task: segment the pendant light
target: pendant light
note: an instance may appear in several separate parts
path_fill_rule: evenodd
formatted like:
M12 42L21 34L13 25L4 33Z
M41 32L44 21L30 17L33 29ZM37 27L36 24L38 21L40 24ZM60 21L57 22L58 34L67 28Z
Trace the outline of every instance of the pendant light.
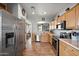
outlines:
M33 16L35 13L35 7L33 6L31 8Z

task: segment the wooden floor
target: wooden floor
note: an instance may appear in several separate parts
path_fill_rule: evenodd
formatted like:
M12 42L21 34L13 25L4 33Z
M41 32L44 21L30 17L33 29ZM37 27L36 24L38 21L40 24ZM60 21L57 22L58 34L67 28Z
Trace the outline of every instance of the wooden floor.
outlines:
M37 42L33 42L32 44L32 48L26 49L23 51L23 55L26 56L55 56L55 55L54 51L52 47L49 43Z

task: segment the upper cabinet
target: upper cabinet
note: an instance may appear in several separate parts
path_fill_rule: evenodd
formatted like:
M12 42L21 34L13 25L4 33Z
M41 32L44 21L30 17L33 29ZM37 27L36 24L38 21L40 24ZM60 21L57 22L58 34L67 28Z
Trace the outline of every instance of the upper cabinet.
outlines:
M55 28L56 30L56 26L58 23L57 19L54 20L55 24Z
M1 3L0 4L0 9L8 10L7 9L7 4Z
M55 29L55 21L52 21L52 29Z
M69 29L76 29L76 15L75 10L76 12L75 8L73 8L69 10L66 14L66 28Z
M63 22L61 21L66 21L66 29L79 29L79 4L76 5L72 8L68 10L62 15L58 17L57 16L57 20L56 18L52 23L54 23L52 25L56 30L56 26L57 24Z
M79 29L79 3L76 7L76 29Z
M65 18L65 14L64 14L60 16L59 15L57 23L62 23L60 22L67 20Z
M50 30L52 29L55 29L55 21L53 21L49 24L50 28L49 26Z
M57 23L61 23L62 19L62 17L60 15L57 20Z
M66 17L65 19L66 14L64 13L65 14L61 15L61 21L66 21Z

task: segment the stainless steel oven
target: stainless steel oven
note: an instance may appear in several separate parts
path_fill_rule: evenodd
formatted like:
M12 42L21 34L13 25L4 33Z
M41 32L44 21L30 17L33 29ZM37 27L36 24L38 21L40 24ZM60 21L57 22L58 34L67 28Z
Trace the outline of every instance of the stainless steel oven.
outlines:
M4 11L0 11L0 56L9 56L20 55L17 53L21 52L21 49L22 51L25 47L25 21L22 19L18 19L17 17L13 17L13 16Z
M53 36L52 41L52 46L54 47L55 53L58 57L59 55L59 39L55 36Z

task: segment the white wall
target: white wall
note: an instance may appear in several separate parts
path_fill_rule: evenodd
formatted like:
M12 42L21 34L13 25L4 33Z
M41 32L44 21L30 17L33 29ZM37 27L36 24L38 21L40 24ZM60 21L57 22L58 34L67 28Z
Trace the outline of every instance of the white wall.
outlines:
M29 39L26 39L26 48L32 48L32 38L31 40L32 35ZM26 28L26 32L27 34L30 30L30 34L32 32L32 28L30 27L32 27L30 23L30 25L25 24L27 25Z
M26 17L27 17L27 13L25 13L25 16L22 15L22 8L24 7L17 3L11 3L6 5L8 5L8 8L10 8L8 9L15 17L18 17L19 19L23 19L26 20L27 18ZM10 10L9 9L10 9Z
M31 21L32 25L32 33L33 31L36 35L38 33L37 26L37 20L33 19L28 19Z
M42 20L43 19L39 19L29 18L29 20L32 24L32 31L36 34L40 35L40 34L37 27L37 22ZM50 22L50 20L46 19L47 22Z
M19 19L23 18L24 19L26 20L26 16L28 15L25 13L25 16L22 15L22 9L23 9L23 6L20 5L20 4L18 4L18 17ZM26 12L26 11L25 11Z

